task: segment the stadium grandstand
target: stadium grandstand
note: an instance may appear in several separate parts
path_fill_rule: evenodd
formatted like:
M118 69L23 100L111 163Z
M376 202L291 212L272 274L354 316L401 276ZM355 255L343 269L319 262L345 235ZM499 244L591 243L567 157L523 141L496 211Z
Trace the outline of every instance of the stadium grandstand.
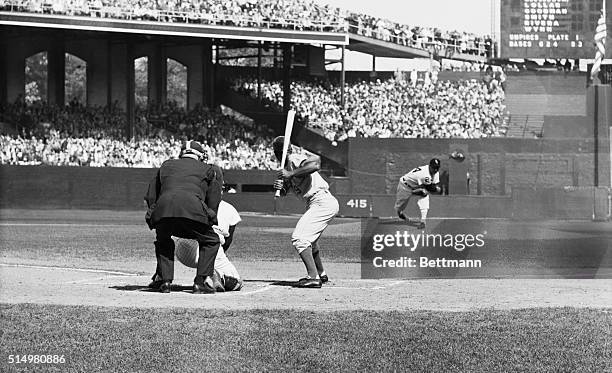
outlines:
M227 169L274 169L268 145L272 137L281 133L286 112L292 107L299 115L294 141L303 148L322 155L326 166L340 170L347 167L347 144L349 138L433 138L466 139L513 136L541 138L545 132L572 136L576 132L548 128L561 115L570 127L570 121L584 118L583 74L564 71L565 85L558 90L549 86L539 90L538 82L557 80L554 76L533 81L508 61L496 59L497 42L490 36L400 23L309 1L279 0L251 1L208 1L60 0L20 1L12 0L0 2L0 19L3 49L0 59L0 93L3 128L1 163L6 164L41 164L140 167L157 167L180 139L191 138L204 142L212 158ZM377 57L424 58L432 61L428 70L389 73L375 72L374 62ZM345 71L345 49L373 55L372 71L360 73ZM70 56L77 58L86 69L79 78L66 69L66 64ZM44 62L45 74L40 74L36 83L29 60L35 57ZM73 97L68 85L76 80L83 83L81 98ZM168 68L172 62L184 67L185 78L176 84L177 73ZM341 58L330 58L328 51L340 51ZM183 96L178 102L171 89L177 88ZM326 69L332 63L341 66L337 72ZM144 70L134 65L144 58ZM221 107L230 108L231 114L222 113ZM558 96L551 100L549 92L556 92ZM578 99L579 105L566 105Z

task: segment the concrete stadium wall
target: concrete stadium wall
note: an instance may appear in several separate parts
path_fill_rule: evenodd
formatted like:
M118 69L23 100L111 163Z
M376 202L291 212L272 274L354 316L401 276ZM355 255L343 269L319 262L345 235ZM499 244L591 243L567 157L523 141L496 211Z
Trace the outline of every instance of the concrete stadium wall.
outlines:
M541 94L552 95L584 95L586 90L587 75L583 72L572 72L568 73L560 72L543 72L530 72L508 73L508 77L506 87L506 95L518 94L533 95Z
M544 118L543 132L544 138L586 138L593 137L594 129L593 124L588 121L588 117L584 115L580 116L567 116L555 115L553 116L545 115Z
M149 181L155 175L156 169L23 166L0 166L0 208L74 209L137 210L145 210L143 199ZM601 219L605 218L609 210L608 201L608 188L551 188L545 189L515 188L511 196L432 196L429 217L544 219L589 219L595 216ZM304 202L294 196L274 200L272 192L262 193L247 193L225 194L224 198L239 210L272 214L299 214L305 210ZM371 216L388 217L394 216L394 195L337 193L340 209L340 216L355 217L367 217ZM260 183L268 185L274 178L274 172L248 171L230 171L225 174L228 183ZM416 217L419 213L415 201L406 209L409 215Z
M138 209L144 206L143 199L150 181L155 175L157 169L134 168L57 167L49 166L15 166L1 165L0 170L0 207L5 208L82 208L105 209ZM244 185L267 185L271 186L275 178L275 171L251 171L229 170L224 173L225 183L237 186L239 190ZM260 204L254 204L259 209Z

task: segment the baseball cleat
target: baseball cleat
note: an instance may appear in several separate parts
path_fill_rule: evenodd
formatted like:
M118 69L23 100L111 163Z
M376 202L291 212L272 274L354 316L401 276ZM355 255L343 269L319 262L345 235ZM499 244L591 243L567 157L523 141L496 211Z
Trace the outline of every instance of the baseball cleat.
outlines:
M329 279L327 275L321 275L320 277L321 283L324 283L322 284L329 282Z
M321 288L322 286L322 281L319 279L315 279L306 277L299 280L294 286L294 287L301 288Z
M170 293L171 291L171 282L169 281L164 281L159 287L159 291L162 293Z
M217 293L218 292L225 292L225 288L222 282L221 276L220 276L218 271L216 270L214 270L212 278L213 286Z
M419 222L417 223L416 224L416 228L419 229L425 229L425 223L423 222Z
M216 292L215 287L215 283L211 277L207 276L205 279L203 284L194 283L193 288L193 294L211 294Z
M163 280L160 275L156 273L156 274L153 275L152 280L148 285L149 288L155 290L159 290L164 281Z
M210 286L207 284L202 285L196 284L194 284L193 287L193 294L210 294L215 293L215 289Z

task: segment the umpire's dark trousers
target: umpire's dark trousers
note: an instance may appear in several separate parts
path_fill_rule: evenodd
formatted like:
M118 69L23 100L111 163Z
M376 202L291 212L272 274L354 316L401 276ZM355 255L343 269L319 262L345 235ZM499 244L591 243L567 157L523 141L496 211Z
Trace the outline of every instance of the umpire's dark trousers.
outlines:
M199 247L199 254L196 277L194 283L203 284L205 277L213 275L215 260L220 243L218 236L211 226L186 218L163 218L155 225L156 235L155 247L157 262L157 273L160 274L164 281L172 281L174 276L174 256L175 250L174 241L170 238L173 236L197 240Z

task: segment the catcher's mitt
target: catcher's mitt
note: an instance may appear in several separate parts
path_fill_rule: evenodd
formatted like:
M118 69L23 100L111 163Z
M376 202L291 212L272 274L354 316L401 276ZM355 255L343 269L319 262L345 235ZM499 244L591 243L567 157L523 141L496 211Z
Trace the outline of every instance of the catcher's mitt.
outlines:
M428 189L420 188L416 188L418 189L413 190L412 194L419 196L423 196L424 197L428 195L430 193L426 190Z

